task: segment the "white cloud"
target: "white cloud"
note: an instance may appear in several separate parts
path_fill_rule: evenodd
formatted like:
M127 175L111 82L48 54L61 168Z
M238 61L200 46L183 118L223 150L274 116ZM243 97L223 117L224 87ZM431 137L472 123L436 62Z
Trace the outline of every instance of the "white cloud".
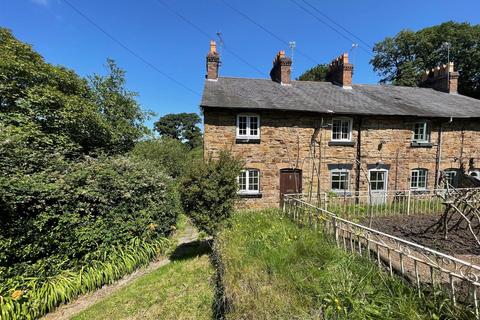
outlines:
M44 6L48 6L49 2L49 0L30 0L34 3L38 5Z

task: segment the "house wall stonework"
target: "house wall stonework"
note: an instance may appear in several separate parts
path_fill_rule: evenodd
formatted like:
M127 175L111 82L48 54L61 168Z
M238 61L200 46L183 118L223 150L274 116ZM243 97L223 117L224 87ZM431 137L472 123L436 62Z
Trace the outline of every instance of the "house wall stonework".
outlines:
M458 168L462 165L466 170L480 167L480 119L455 119L451 122L446 119L425 119L414 117L351 116L353 121L351 145L331 145L331 129L332 115L296 112L266 111L253 110L250 112L211 108L204 108L204 157L215 156L222 150L228 150L245 161L245 168L260 169L260 186L261 198L241 199L239 207L257 208L278 206L280 202L280 169L293 168L302 170L303 192L331 191L330 168L340 166L351 168L349 176L349 191L354 192L357 188L362 191L368 191L368 170L372 168L388 168L387 189L392 190L405 190L410 188L411 169L421 168L428 169L427 188L435 188L435 182L437 158L440 154L439 169ZM240 144L236 142L236 115L240 113L252 113L260 116L260 143L244 143ZM431 130L430 146L412 147L413 124L420 120L428 120ZM442 126L441 145L439 150L439 132ZM357 160L361 162L360 171L357 167ZM357 187L357 174L360 180ZM311 146L312 138L316 142Z

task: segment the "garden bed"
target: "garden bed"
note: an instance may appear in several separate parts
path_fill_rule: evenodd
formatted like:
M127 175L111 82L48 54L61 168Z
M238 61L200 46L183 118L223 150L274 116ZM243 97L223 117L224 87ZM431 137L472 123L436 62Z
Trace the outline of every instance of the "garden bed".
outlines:
M419 244L444 253L457 256L462 255L480 255L480 248L468 230L460 230L448 233L448 238L446 241L442 232L434 233L432 229L425 232L428 227L436 223L440 217L439 215L411 215L409 216L397 216L374 218L372 222L372 228ZM362 224L366 225L369 223L364 220Z

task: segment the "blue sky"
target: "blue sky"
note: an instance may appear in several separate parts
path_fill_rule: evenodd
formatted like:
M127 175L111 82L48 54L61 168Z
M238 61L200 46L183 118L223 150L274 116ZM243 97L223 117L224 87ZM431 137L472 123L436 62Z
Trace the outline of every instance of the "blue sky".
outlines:
M68 0L72 5L154 67L147 65L100 31L62 0L0 0L0 25L11 29L17 38L30 44L51 63L63 65L74 70L82 76L105 72L106 57L114 58L120 66L127 71L128 88L139 93L139 101L144 109L152 110L160 116L167 113L188 112L198 112L205 71L205 56L208 50L209 34L213 39L217 31L221 32L225 45L222 55L221 75L244 77L266 77L271 67L271 62L277 50L288 49L278 38L287 41L296 40L297 48L294 55L293 76L297 76L316 63L326 63L343 52L350 50L352 43L357 41L363 48L355 48L350 55L355 66L354 83L376 83L378 79L369 63L371 56L367 47L351 36L310 8L315 15L343 33L343 37L301 9L293 1L309 7L301 0L189 0L112 0L92 1ZM450 20L480 24L480 1L409 0L395 1L354 0L332 1L308 0L308 2L365 42L371 45L406 28L416 30ZM275 38L228 6L225 2L275 34ZM162 1L190 22L190 25L166 8ZM168 75L196 93L191 92L161 74L158 70ZM248 65L239 60L236 56L248 62Z

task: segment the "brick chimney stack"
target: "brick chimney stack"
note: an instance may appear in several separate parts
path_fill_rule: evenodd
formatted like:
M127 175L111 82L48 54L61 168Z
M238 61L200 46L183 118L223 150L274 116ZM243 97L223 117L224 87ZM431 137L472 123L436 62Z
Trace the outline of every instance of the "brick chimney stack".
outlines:
M209 80L214 80L214 81L218 79L218 71L220 63L220 57L217 51L216 46L216 42L212 40L210 42L210 50L206 58L206 67L207 71L206 78Z
M278 52L278 53L273 61L273 66L270 72L271 79L274 81L279 83L283 85L289 85L291 81L291 68L292 62L291 58L286 56L283 50Z
M351 89L352 83L353 65L348 62L348 53L344 53L330 63L328 72L327 73L327 80L339 85L346 89Z
M421 86L433 88L435 90L453 94L457 94L458 82L459 73L456 71L454 71L454 64L455 63L451 62L447 65L442 65L435 68L431 70L425 72L422 78Z

